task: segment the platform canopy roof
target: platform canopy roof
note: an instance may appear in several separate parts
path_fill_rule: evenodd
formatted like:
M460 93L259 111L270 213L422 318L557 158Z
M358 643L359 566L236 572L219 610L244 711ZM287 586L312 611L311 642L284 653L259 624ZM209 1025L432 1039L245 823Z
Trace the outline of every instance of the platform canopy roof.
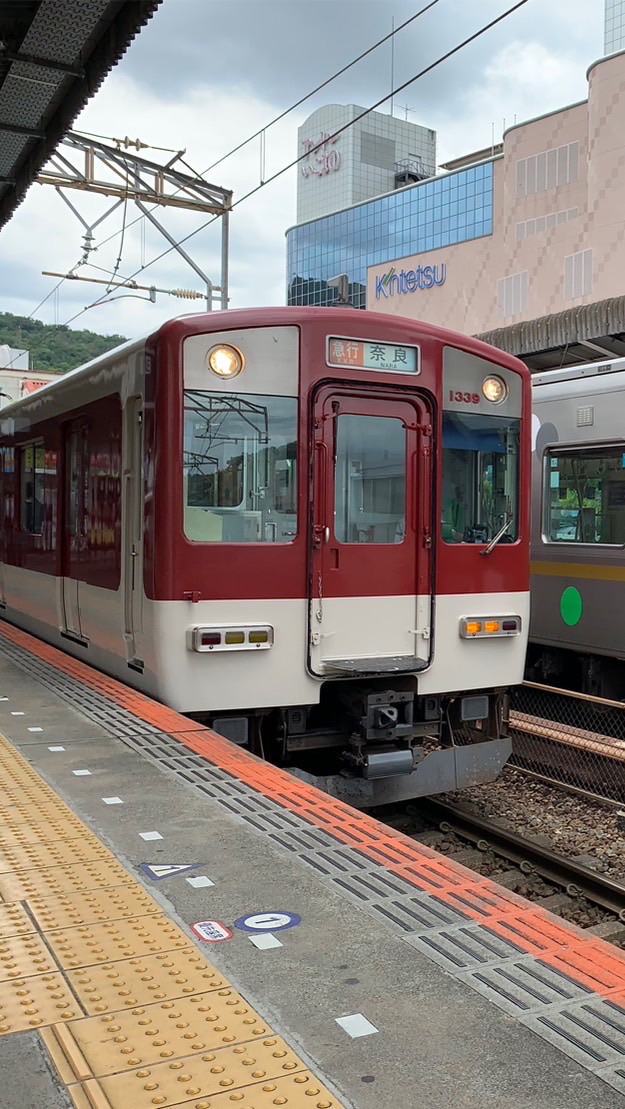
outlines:
M625 356L625 296L619 296L588 304L578 305L558 313L518 323L480 334L478 338L522 359L534 372L594 361L604 361Z
M106 76L123 55L134 38L160 5L163 0L0 0L0 229L10 219L36 175Z

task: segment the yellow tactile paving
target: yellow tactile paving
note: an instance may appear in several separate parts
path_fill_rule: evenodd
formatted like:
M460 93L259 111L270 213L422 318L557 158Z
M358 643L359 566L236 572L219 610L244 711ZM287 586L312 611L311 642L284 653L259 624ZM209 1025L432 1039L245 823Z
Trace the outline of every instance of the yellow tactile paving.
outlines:
M5 904L0 904L0 940L13 936L18 936L34 932L36 928L35 924L26 911L19 903L9 903Z
M57 866L48 870L28 870L0 875L0 898L4 901L24 900L33 895L45 897L86 890L135 883L133 879L123 866L115 862L101 861L70 866Z
M34 933L23 936L13 936L0 941L0 984L8 980L51 972L57 969L57 965L43 939L38 935Z
M6 847L40 843L54 843L55 841L73 839L84 834L84 827L78 818L70 816L64 816L56 819L35 823L31 821L9 827L0 824L0 851Z
M56 1024L61 1021L72 1020L82 1015L81 1007L61 973L56 972L0 983L0 1036L43 1026Z
M55 955L60 966L66 969L71 969L132 958L139 956L182 949L188 946L189 938L179 927L162 915L153 917L146 916L124 920L115 920L97 924L46 932L46 938Z
M42 931L66 928L74 925L91 924L103 921L161 913L162 909L139 884L126 886L109 887L104 890L89 890L60 897L28 897L28 908ZM0 907L0 936L2 933L2 916Z
M175 1103L189 1109L284 1109L342 1109L341 1103L307 1070L291 1076L278 1079L274 1082L261 1082L233 1092L220 1093L214 1096L188 1099ZM76 1109L119 1109L120 1103L110 1101L99 1084L94 1081L69 1087L69 1091ZM174 1105L161 1095L150 1102L141 1102L140 1105L165 1106ZM131 1103L125 1102L123 1109L130 1109Z
M98 1085L113 1109L150 1109L154 1106L174 1106L195 1097L202 1098L236 1090L254 1083L274 1081L284 1076L305 1070L304 1065L282 1040L272 1036L247 1045L221 1049L198 1056L185 1057L100 1078Z
M41 822L57 820L66 815L72 815L67 806L62 801L54 802L49 800L43 793L40 800L24 801L23 799L4 806L5 799L3 790L3 806L0 810L0 829L29 825L34 826Z
M235 996L227 980L199 954L196 948L190 947L180 951L96 966L81 971L68 971L66 977L88 1014L98 1014L134 1007L156 1001L170 1000L214 990L224 990L223 996Z
M0 847L0 873L4 874L19 871L38 869L46 869L68 864L92 862L98 860L114 860L114 856L94 838L86 838L83 832L82 836L50 844L35 843L14 847Z
M187 934L167 917L155 901L0 734L0 778L4 785L0 806L0 1036L42 1028L45 1043L77 1109L149 1109L183 1105L189 1109L342 1109L337 1101L306 1068L304 1064L189 941Z
M64 1081L68 1083L112 1074L125 1067L138 1067L157 1064L174 1057L211 1051L228 1046L232 1047L270 1035L270 1029L239 995L229 990L224 997L217 992L201 994L74 1022L59 1029L50 1029L44 1037Z

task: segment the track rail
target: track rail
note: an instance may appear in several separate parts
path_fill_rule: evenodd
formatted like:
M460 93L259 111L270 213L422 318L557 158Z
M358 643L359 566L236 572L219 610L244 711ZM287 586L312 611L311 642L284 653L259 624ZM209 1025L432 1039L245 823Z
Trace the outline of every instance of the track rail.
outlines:
M410 811L435 823L443 831L453 832L484 850L491 849L495 854L512 862L526 873L535 873L549 882L564 889L571 897L584 896L588 901L612 913L621 921L625 922L625 886L534 841L525 838L469 811L458 806L435 800L428 799L417 808L411 806Z

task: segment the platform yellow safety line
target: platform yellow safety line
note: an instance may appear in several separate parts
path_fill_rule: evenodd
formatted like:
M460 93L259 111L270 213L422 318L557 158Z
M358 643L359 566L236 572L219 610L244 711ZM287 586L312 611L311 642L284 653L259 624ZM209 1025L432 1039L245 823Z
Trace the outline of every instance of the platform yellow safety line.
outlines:
M66 805L0 733L0 775L5 786L0 803L0 1036L38 1029L76 1109L149 1109L182 1106L189 1109L342 1109L341 1105L217 970L83 822Z

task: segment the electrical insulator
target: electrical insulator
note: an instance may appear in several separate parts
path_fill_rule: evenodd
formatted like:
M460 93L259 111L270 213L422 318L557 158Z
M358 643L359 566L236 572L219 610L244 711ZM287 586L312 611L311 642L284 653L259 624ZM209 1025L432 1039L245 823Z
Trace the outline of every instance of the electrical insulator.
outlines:
M192 290L180 288L172 290L172 294L179 298L194 299L204 299L205 294Z

